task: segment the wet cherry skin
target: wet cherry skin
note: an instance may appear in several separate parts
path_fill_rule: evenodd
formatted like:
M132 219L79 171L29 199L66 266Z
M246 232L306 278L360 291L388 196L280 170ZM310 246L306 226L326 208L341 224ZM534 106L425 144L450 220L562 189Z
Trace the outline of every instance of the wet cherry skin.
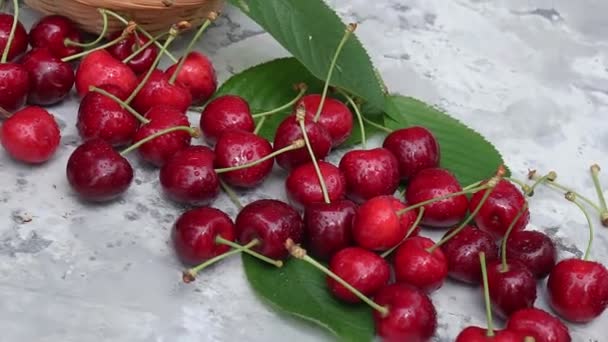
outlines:
M387 136L384 141L383 146L394 154L398 161L400 175L403 180L409 179L423 169L436 168L439 166L440 154L440 147L433 134L426 128L419 126L413 126L394 131Z

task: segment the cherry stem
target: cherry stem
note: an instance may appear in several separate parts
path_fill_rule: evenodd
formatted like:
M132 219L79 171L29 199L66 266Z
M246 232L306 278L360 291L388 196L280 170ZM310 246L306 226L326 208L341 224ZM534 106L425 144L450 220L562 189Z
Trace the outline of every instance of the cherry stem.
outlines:
M141 53L151 45L158 41L160 39L169 34L167 33L169 32L165 32L158 35L151 40L149 40L145 43L137 48L133 53L122 60L122 63L128 63L138 55ZM136 41L138 41L138 38L136 38ZM136 32L133 33L136 34Z
M210 12L207 19L205 21L200 27L196 33L187 46L185 52L184 50L183 56L179 61L177 66L174 72L171 76L169 80L169 84L173 85L182 69L185 62L186 58L193 48L195 44L199 39L211 23L213 21L217 18L217 12Z
M68 38L64 39L64 46L74 46L81 47L85 48L94 46L101 42L106 35L108 27L108 17L105 9L98 9L102 17L103 23L102 30L96 39L90 42L84 43L73 41Z
M242 251L252 256L265 262L275 266L275 267L279 268L283 266L283 261L279 260L272 259L265 256L250 249L245 249ZM238 248L242 247L242 246L232 241L225 239L218 235L216 238L216 243L225 245L234 248Z
M507 247L507 241L515 225L520 218L528 207L528 203L526 201L520 209L510 224L503 238L501 245L501 272L508 272L507 253L506 251Z
M154 61L145 75L138 85L133 91L130 95L125 101L129 105L133 100L143 88L151 76L154 71L157 67L163 55L163 52L167 50L168 47L173 41L176 37L178 33L177 29L173 26L169 31L169 37L165 41L164 45L161 47L161 51L156 57Z
M11 113L4 109L5 108L0 107L0 119L8 119L11 115Z
M117 13L107 9L106 8L105 12L118 20L125 25L129 25L129 21L128 21L120 15ZM140 32L150 40L154 40L154 37L148 32L144 29L138 25L136 27L136 31ZM163 53L169 57L173 62L177 62L177 59L167 50L165 50L161 52L161 54ZM155 41L155 45L159 48L162 48L162 45L157 41Z
M135 24L126 27L123 31L121 35L114 39L104 44L88 50L65 57L60 60L63 62L69 62L87 55L91 53L96 51L103 50L116 44L117 44L126 38L135 28Z
M296 97L291 100L287 103L281 106L271 110L263 112L253 114L252 117L255 118L259 118L271 115L282 111L293 106L306 92L308 88L306 84L302 83L300 83L295 86L298 91L299 89L299 91Z
M283 153L294 150L304 147L304 140L298 139L291 144L278 150L271 153L254 161L240 165L224 168L215 169L215 172L218 174L245 169L256 165L265 161L273 158Z
M463 191L469 190L477 187L483 183L483 181L480 181L473 183L463 188Z
M261 117L257 124L253 133L257 135L263 126L267 118L268 117Z
M338 88L338 92L344 96L351 106L355 112L360 128L362 145L363 149L366 149L366 137L364 124L363 119L363 117L357 104L350 95L349 95L344 91Z
M240 246L222 254L216 256L194 267L184 271L182 275L182 278L185 283L189 283L193 282L196 278L199 272L200 272L207 267L220 261L228 257L242 252L255 246L260 243L258 239L254 239L244 246ZM216 243L218 243L217 238L216 239Z
M575 194L579 198L595 209L599 214L602 211L600 206L587 197L569 188L558 183L554 180L547 180L543 183L554 188L564 191L564 193L570 192ZM531 171L528 177L532 180L537 180L539 177L535 175L535 171ZM515 180L516 179L509 178L509 180L513 181L519 184L524 188L528 186L522 183L523 182Z
M608 209L599 178L600 167L596 164L593 164L590 169L594 186L595 187L600 204L600 218L603 226L608 227Z
M386 316L389 312L389 309L376 303L372 300L363 294L347 282L326 267L307 255L307 251L298 245L296 245L292 239L287 239L285 242L285 247L294 258L305 261L321 271L325 274L339 283L364 302L377 311L381 313L382 316Z
M238 198L238 197L234 190L224 181L220 179L220 184L222 188L229 198L238 209L240 210L244 207L243 206Z
M381 131L383 131L390 134L391 133L394 131L390 129L379 124L368 119L364 117L362 117L363 121L369 125Z
M458 192L451 193L441 196L437 197L421 202L415 204L407 207L398 211L397 210L397 215L401 215L408 211L422 207L426 205L450 198L477 192L488 189L491 187L487 184L481 186L473 188L469 188Z
M105 90L94 86L90 86L89 91L99 93L111 99L121 106L124 109L138 119L142 124L146 124L151 121L143 116L130 106L119 98Z
M18 0L13 0L13 6L14 14L13 21L8 39L0 61L0 63L6 63L8 59L9 52L11 48L14 38L16 30L18 25L19 11L19 5Z
M200 136L200 132L198 129L187 126L174 126L176 127L171 127L157 132L148 136L141 140L133 144L119 153L123 156L135 150L144 144L149 142L161 136L172 132L179 131L184 131L188 132L191 136L196 138Z
M306 129L305 120L306 115L305 110L302 106L299 106L296 111L296 120L298 121L305 143L307 149L317 175L322 192L325 204L330 204L331 202L325 181L317 161L317 159L310 143Z
M330 65L325 82L318 109L314 117L314 121L317 122L320 116L324 105L332 75L338 58L343 47L350 36L354 32L358 25L351 23L347 27L343 36L337 47Z
M491 337L495 335L494 331L490 297L486 262L486 257L484 252L479 252L479 258L481 267L483 288L485 307L486 311L487 329L486 336Z
M423 216L425 209L423 206L419 211L417 218L408 230L404 238L396 245L390 249L381 254L381 257L384 258L388 257L389 255L401 245L402 245L404 241L408 239L415 230L418 225L420 222Z
M583 213L587 221L589 230L589 239L586 250L584 255L583 260L588 260L590 255L594 237L594 228L591 220L589 215L587 211L582 204L577 201L577 195L571 192L565 193L565 198L576 205Z

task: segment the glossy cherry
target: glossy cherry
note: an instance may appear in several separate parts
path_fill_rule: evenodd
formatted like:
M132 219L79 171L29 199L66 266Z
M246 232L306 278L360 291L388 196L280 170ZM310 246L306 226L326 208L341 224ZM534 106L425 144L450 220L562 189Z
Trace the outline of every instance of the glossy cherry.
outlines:
M238 241L244 245L256 238L261 242L251 249L267 257L275 259L283 259L287 257L289 253L285 246L286 239L292 239L295 243L299 243L303 237L303 222L297 211L286 203L278 200L268 199L262 199L250 203L243 208L238 215L235 221Z
M440 154L440 147L433 134L426 128L419 126L414 126L397 130L389 134L384 140L383 147L387 149L393 153L397 159L399 164L399 170L401 178L405 180L409 179L421 170L431 168L436 168L439 166Z
M249 132L253 132L255 128L255 124L252 116L248 102L244 99L236 95L222 95L210 101L206 106L202 112L200 120L200 127L206 141L211 144L215 143L221 134L228 131L235 130L240 130Z
M53 116L43 108L34 106L28 106L14 113L11 117L4 121L0 127L0 142L9 155L13 158L20 161L33 164L43 163L51 158L54 154L60 142L61 137L59 127Z
M128 160L113 149L111 145L100 139L93 139L83 143L73 151L68 160L66 170L68 181L73 190L77 193L80 198L90 201L100 202L109 201L115 199L124 193L129 187L133 179L134 172Z
M320 183L313 163L310 162L297 167L290 172L285 182L286 192L291 204L298 208L302 208L314 203L323 202L324 200ZM326 185L330 201L335 201L345 198L346 182L344 176L341 171L337 167L330 163L322 161L318 161L318 165Z
M541 279L549 275L555 265L557 257L557 251L555 245L549 236L539 231L525 231L516 231L511 233L508 238L506 252L509 260L516 260L524 264L532 273L536 278Z
M224 244L217 244L216 237L220 236L225 239L231 241L235 241L235 229L234 224L231 218L221 210L209 207L201 207L189 210L182 214L174 224L172 232L172 240L177 254L180 260L187 265L196 265L226 252L231 248Z
M374 318L377 334L386 342L400 342L404 341L413 342L424 342L429 341L435 334L437 327L437 320L435 307L429 297L423 292L409 285L403 284L395 284L387 286L380 290L374 298L377 304L387 307L389 311L388 315L384 316L379 312L374 311Z
M311 119L305 118L305 127L314 155L318 160L322 160L329 154L332 144L331 137L325 127L318 123L316 123ZM302 132L298 121L296 115L290 115L283 120L277 129L274 141L274 150L276 151L289 145L295 141L303 138ZM311 161L308 149L304 147L299 149L284 153L276 157L278 165L288 171L298 166Z
M501 238L505 233L509 226L525 203L525 199L522 192L512 183L503 179L497 185L481 208L478 214L474 219L476 224L479 228L487 231L497 238ZM524 230L529 220L529 210L526 208L524 212L518 220L513 228L513 232ZM471 197L470 204L470 210L473 211L477 206L487 189L476 193Z
M304 218L304 227L305 245L310 253L317 258L324 260L328 260L337 252L347 247L352 245L352 223L357 207L354 202L347 200L337 200L328 204L323 202L309 204L305 209Z
M471 326L464 329L456 338L455 342L525 342L526 335L519 332L506 329L504 330L495 331L493 336L487 336L487 330L484 328L473 326Z
M127 65L116 59L106 50L97 50L86 55L81 61L75 75L75 86L79 96L83 97L89 90L92 85L98 87L105 84L111 84L121 88L126 93L131 94L138 84L138 80L136 75Z
M135 110L141 113L145 113L152 108L158 106L163 106L172 107L186 114L186 112L192 103L192 99L188 90L177 84L170 84L168 76L160 70L156 68L152 73L148 80L137 94L133 100L132 105ZM141 75L139 81L140 83L145 75Z
M265 139L250 132L244 131L235 130L225 132L220 138L215 146L215 164L216 168L226 168L243 165L253 162L271 154L273 150L269 142ZM223 173L222 178L227 183L234 186L246 188L252 188L262 183L268 176L272 170L274 163L274 159L269 159L247 168Z
M583 323L589 322L601 315L605 310L608 305L608 271L605 266L597 262L577 259L565 259L556 264L549 276L547 284L550 305L557 314L563 318L572 322Z
M489 291L493 311L503 318L506 318L516 311L533 306L537 296L537 287L536 280L533 275L526 266L514 260L508 261L506 271L503 267L503 265L500 261L496 260L488 263L487 267Z
M323 105L319 118L317 122L324 126L330 135L332 140L332 146L336 147L342 144L350 137L353 127L353 116L351 112L345 104L339 100L327 97ZM320 105L322 94L310 94L303 97L296 103L295 108L301 106L305 109L308 119L314 119L316 113Z
M407 202L411 204L416 204L439 197L462 191L462 188L455 177L450 171L439 168L430 168L422 170L412 177L407 188L406 195ZM449 227L454 225L461 221L466 215L468 208L468 200L465 194L448 198L431 203L424 206L425 210L422 221L423 225L434 227Z
M510 317L507 323L507 329L521 333L534 338L536 342L571 342L571 338L568 327L556 317L543 310L536 308L526 308L513 313Z
M57 58L62 58L82 52L82 47L65 44L66 39L77 43L81 43L80 32L73 22L69 18L59 15L49 15L43 17L34 24L30 30L29 35L29 42L33 48L48 48L51 54Z
M428 293L432 292L440 288L443 284L448 274L448 262L443 252L439 247L430 252L428 251L435 243L429 238L418 236L407 238L396 250L393 263L394 263L395 277L397 282L407 283Z
M462 282L476 285L481 283L481 271L479 257L479 252L485 252L486 258L488 262L498 260L498 248L492 236L488 233L472 226L465 226L465 228L456 235L441 246L442 249L448 261L448 275L452 278ZM450 235L451 230L444 235Z
M382 148L377 148L368 150L351 150L344 155L339 163L339 167L345 176L347 185L347 196L355 202L360 203L377 196L386 195L392 195L397 190L399 183L399 176L398 163L395 157L389 150Z
M375 294L388 283L390 276L390 267L386 260L374 253L359 247L347 247L333 255L329 263L329 269L349 284L366 296L371 296ZM345 287L329 276L326 279L330 292L336 297L343 301L351 303L357 303L361 300Z
M149 38L141 34L130 33L126 38L106 49L115 59L122 61L129 57L134 53L139 50L139 48L149 42ZM145 73L151 67L158 55L159 51L158 47L154 44L151 44L144 49L126 63L133 71L137 75ZM108 38L111 40L117 39L124 32L117 31Z
M75 78L73 69L69 64L56 57L46 48L36 48L25 54L21 60L21 63L28 73L30 82L29 89L28 102L32 104L44 106L55 104L66 98L73 86Z
M28 35L24 27L21 22L18 22L11 46L8 55L8 61L12 61L12 60L26 51L28 44ZM13 15L4 13L0 13L0 55L4 51L8 43L8 39L10 35L14 19Z
M195 51L188 54L180 72L176 79L176 83L189 90L191 95L193 104L204 104L213 94L217 88L217 77L213 66L208 57L201 53ZM177 68L177 62L166 70L167 76L171 77Z
M10 113L14 112L24 106L26 102L29 89L29 75L26 69L22 65L15 63L2 63L0 66L0 108L1 108Z

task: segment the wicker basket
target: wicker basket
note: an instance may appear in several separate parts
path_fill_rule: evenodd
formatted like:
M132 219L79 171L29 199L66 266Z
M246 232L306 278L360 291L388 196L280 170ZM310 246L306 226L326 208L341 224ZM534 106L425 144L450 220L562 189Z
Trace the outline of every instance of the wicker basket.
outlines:
M211 11L219 12L223 4L223 0L23 0L28 6L45 14L60 14L68 17L77 23L82 30L97 34L102 30L103 24L98 8L105 8L116 12L128 19L134 21L154 35L165 31L172 25L181 21L188 21L195 25L200 24ZM124 29L124 24L109 16L109 33Z

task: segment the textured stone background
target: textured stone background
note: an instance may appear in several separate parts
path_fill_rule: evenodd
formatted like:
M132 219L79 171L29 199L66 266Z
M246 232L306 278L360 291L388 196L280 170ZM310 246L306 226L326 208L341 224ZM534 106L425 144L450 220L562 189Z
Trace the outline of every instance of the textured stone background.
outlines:
M292 341L315 341L332 338L320 331L272 311L254 296L245 280L237 257L208 270L196 283L187 286L180 283L180 267L168 242L171 225L183 209L161 198L156 171L137 164L136 180L124 199L107 206L90 206L78 201L68 188L64 174L66 160L79 141L74 125L77 107L74 99L50 109L61 122L63 139L59 153L49 164L34 168L19 165L0 152L0 341L284 341L287 335ZM528 168L557 171L562 182L594 196L588 168L594 161L608 168L608 37L608 2L601 0L572 1L568 0L379 0L333 0L328 2L347 21L360 22L358 34L393 92L412 95L442 107L488 137L497 146L516 175L523 178ZM200 48L213 59L221 81L247 67L287 54L271 37L231 7L209 32ZM583 215L554 191L539 189L531 204L532 228L547 231L560 244L560 257L580 256L588 237ZM450 283L432 297L439 311L440 327L436 341L450 341L464 325L485 323L479 290ZM574 341L605 341L607 313L589 326L571 325ZM242 194L244 202L267 196L283 197L279 173L256 192ZM608 230L598 227L593 258L608 264ZM234 216L236 210L224 196L215 205ZM29 27L37 15L27 10L22 21ZM545 293L541 291L537 305L546 308ZM608 171L601 178L608 187Z

